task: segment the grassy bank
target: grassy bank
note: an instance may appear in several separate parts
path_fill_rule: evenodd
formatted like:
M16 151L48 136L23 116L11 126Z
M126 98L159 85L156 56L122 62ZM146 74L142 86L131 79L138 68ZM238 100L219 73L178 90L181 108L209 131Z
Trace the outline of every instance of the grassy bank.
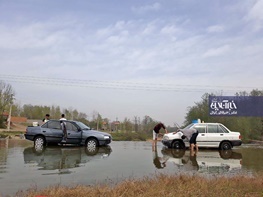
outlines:
M245 177L241 176L233 177L224 177L209 179L196 176L189 176L185 175L177 176L169 176L160 174L152 178L144 178L140 180L130 180L122 182L113 187L105 185L91 186L83 186L67 187L57 186L39 191L32 190L25 193L20 193L16 196L34 197L38 196L59 197L83 197L92 196L115 197L137 197L141 196L145 197L158 196L166 197L183 196L207 196L211 197L216 196L216 197L235 196L237 197L242 196L263 196L263 176L251 177Z
M114 141L145 141L150 137L145 134L146 133L134 132L112 132L111 134L113 138Z

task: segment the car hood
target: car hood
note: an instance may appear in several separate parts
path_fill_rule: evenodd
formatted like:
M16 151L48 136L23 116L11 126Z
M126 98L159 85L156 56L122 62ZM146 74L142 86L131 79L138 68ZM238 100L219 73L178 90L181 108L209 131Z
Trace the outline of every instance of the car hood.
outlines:
M163 138L168 137L170 139L181 138L183 134L183 133L179 131L180 132L174 133L175 132L168 133L163 135Z

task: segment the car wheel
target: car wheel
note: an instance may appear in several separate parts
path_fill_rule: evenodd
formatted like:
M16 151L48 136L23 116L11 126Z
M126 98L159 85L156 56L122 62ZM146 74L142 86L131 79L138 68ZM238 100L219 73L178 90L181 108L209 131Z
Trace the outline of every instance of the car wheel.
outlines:
M34 140L34 147L36 151L42 151L44 147L45 143L45 141L44 137L40 136L37 136Z
M173 142L171 147L175 149L183 149L184 147L183 143L179 141L175 141Z
M97 148L98 144L97 140L93 138L92 139L88 139L86 143L86 147L88 152L95 152Z
M220 146L220 149L223 150L230 150L232 147L230 143L231 142L222 142Z

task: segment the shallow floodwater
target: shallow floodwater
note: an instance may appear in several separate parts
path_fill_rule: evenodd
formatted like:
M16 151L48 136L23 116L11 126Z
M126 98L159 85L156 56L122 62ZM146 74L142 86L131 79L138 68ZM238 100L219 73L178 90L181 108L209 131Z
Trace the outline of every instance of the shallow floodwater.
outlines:
M201 150L195 155L190 154L189 150L183 151L179 151L171 149L167 149L159 142L153 146L151 142L112 142L108 147L101 147L91 152L83 147L63 146L46 147L43 151L36 151L33 147L33 143L26 140L0 140L0 196L13 195L19 191L31 188L41 189L49 186L60 185L73 186L79 184L90 185L97 184L115 184L123 180L149 177L161 173L173 174L177 175L183 173L205 176L206 177L243 175L252 176L256 173L263 173L263 146L243 145L230 151L222 151L205 149Z

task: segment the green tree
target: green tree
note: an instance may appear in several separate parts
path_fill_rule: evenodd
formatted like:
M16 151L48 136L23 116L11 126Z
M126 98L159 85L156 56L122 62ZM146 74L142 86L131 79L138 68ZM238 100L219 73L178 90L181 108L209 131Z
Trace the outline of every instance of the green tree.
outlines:
M195 105L191 107L188 107L188 111L186 115L184 125L187 125L191 123L193 119L194 120L197 119L201 119L201 120L206 122L211 121L214 119L210 116L209 115L209 105L208 107L209 99L209 95L213 96L215 95L206 93L202 96L201 100L202 99L201 101L195 103Z
M74 120L78 119L79 115L79 113L76 109L72 111L72 115L73 119L76 119Z
M61 118L61 115L62 113L59 106L56 106L52 105L50 109L49 115L50 114L51 115L51 119L57 119Z
M148 136L152 135L152 132L155 125L158 124L159 121L154 120L154 119L147 115L145 115L142 120L142 128L143 132L147 134Z
M121 124L120 126L123 131L125 131L129 132L133 131L133 124L130 120L130 118L129 120L126 116L125 118Z
M192 122L192 120L196 119L200 119L205 122L219 122L223 124L231 130L234 131L238 131L242 134L244 141L251 139L254 139L261 140L263 135L262 118L258 117L237 117L215 116L209 116L209 95L213 96L215 95L206 93L202 96L201 101L195 103L195 105L191 107L189 107L186 115L184 124L186 125ZM263 95L263 91L256 90L252 90L249 94L245 91L241 92L238 92L234 95L239 96L261 96Z

